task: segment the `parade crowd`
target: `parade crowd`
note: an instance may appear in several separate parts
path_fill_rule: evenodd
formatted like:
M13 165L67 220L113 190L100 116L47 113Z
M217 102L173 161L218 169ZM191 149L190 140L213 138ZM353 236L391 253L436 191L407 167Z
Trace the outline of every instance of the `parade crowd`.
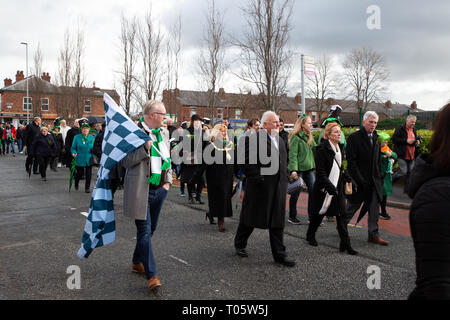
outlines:
M416 254L417 282L410 298L435 299L450 298L450 216L447 209L450 201L450 103L443 107L437 116L429 153L420 154L421 138L415 129L416 117L410 114L391 137L385 133L378 133L376 129L379 118L375 112L369 111L364 114L361 128L345 139L340 118L341 106L331 106L329 115L323 122L319 141L314 141L312 118L305 114L299 117L290 133L284 130L284 122L272 111L265 112L260 119L249 119L244 134L233 137L229 118L215 123L210 119L196 114L177 128L167 116L163 102L149 101L144 106L141 118L134 120L138 127L152 139L129 154L111 170L110 179L113 194L119 187L124 189L124 214L135 221L137 231L136 246L132 259L132 271L146 276L148 286L152 291L160 286L151 242L168 190L175 180L179 180L181 197L185 197L188 204L208 206L205 220L217 225L219 232L226 232L225 218L232 217L232 198L243 196L239 222L234 238L235 253L244 259L251 256L247 247L248 240L255 228L268 229L270 246L274 262L290 268L297 264L288 254L284 242L286 195L289 194L287 222L294 225L308 224L306 240L310 246L319 246L316 235L324 218L335 223L340 242L339 250L355 256L359 252L352 247L347 225L358 211L360 220L367 212L368 220L368 242L376 245L387 246L391 243L380 235L379 219L391 220L387 207L387 199L393 192L392 185L405 175L404 191L413 199L410 214L410 223ZM1 153L15 155L15 141L20 154L26 145L27 155L25 168L28 174L40 174L42 180L46 182L46 169L70 168L77 191L83 178L85 193L90 193L93 165L98 165L101 158L105 126L90 124L87 119L76 119L70 129L64 119L57 118L51 130L37 117L28 125L16 129L8 123L1 127ZM307 190L307 222L300 219L297 210L297 203L303 190ZM207 205L202 199L203 188L207 189ZM206 161L204 154L209 154L214 161ZM392 151L387 144L390 139L394 144ZM398 170L394 173L394 163L398 163Z

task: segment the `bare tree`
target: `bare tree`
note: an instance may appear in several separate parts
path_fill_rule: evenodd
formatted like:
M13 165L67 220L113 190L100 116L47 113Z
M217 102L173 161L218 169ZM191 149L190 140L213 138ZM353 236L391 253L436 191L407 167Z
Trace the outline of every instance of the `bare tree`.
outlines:
M143 106L147 100L155 99L161 87L162 78L161 75L162 71L161 64L162 37L160 28L156 26L152 16L151 8L147 13L144 19L138 28L138 44L139 56L142 62L143 71L139 78L138 82L141 92L136 94L136 98L139 104Z
M338 80L336 75L333 70L334 66L332 60L325 54L315 61L315 74L307 76L306 96L314 101L314 108L317 113L318 111L318 122L320 125L322 118L322 114L328 111L329 103L327 103L328 98L330 98L335 95L336 84Z
M260 92L264 94L264 103L266 108L278 112L278 97L282 94L286 92L287 84L290 73L290 65L292 54L287 48L291 28L290 19L292 14L293 4L293 0L251 0L248 6L242 9L246 20L247 28L243 33L243 39L235 41L241 52L240 57L242 66L238 77L255 85ZM275 4L281 1L280 5Z
M209 97L209 104L212 120L214 117L214 112L216 96L216 88L219 84L222 78L226 68L225 57L225 51L226 41L224 35L224 14L216 9L215 0L210 0L206 16L206 24L202 41L203 43L203 48L198 59L198 67L199 73L204 83L208 89Z
M384 56L378 53L371 48L367 47L364 47L359 49L353 49L350 54L347 55L343 64L344 70L344 79L350 91L349 95L355 99L359 105L363 107L363 112L367 111L367 107L371 101L376 101L378 102L386 100L384 96L387 92L387 83L389 76L389 72L387 68Z
M122 69L120 72L120 79L122 95L121 104L126 114L130 115L132 99L135 93L136 86L135 69L137 61L137 52L135 44L137 40L137 20L135 17L129 20L128 20L122 12L121 19L120 50L122 65Z
M173 26L171 26L169 33L169 37L167 37L166 44L166 56L167 68L166 72L167 78L166 88L169 90L178 87L179 73L181 54L181 15L179 14L176 21Z
M78 25L75 37L74 55L73 68L73 74L72 72L73 80L72 79L73 86L73 90L74 110L74 114L77 118L81 118L84 112L85 100L84 88L85 78L85 71L84 64L85 48L84 33Z

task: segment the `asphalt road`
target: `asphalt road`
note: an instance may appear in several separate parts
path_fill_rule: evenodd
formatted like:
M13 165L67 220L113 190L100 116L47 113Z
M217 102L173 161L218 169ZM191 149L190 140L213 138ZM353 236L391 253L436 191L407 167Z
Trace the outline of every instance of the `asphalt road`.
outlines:
M297 265L292 269L275 264L272 260L267 230L255 230L248 243L249 258L240 258L234 252L233 241L239 218L239 211L225 221L226 233L219 233L216 226L205 222L206 205L187 205L187 199L179 196L179 188L174 186L169 193L161 214L158 227L152 239L159 275L163 285L157 295L149 293L144 277L131 272L131 259L135 244L135 224L122 214L123 191L117 191L115 200L116 222L116 241L112 244L95 250L88 259L79 260L76 254L80 246L86 217L81 213L89 211L90 194L83 193L84 185L80 182L80 191L68 191L68 169L62 168L56 173L48 170L47 182L42 182L40 176L34 175L29 179L24 169L25 156L17 154L16 158L0 156L0 299L18 299L55 300L64 299L189 300L306 300L317 299L350 300L405 300L414 287L415 277L414 248L410 237L381 230L383 237L392 242L387 248L367 243L367 229L349 227L353 247L361 254L354 256L338 252L339 239L334 223L326 222L319 229L317 236L319 247L310 247L305 240L307 225L293 225L286 223L285 242L289 256L296 259ZM71 287L75 273L67 271L70 266L78 267L80 289ZM379 274L379 287L373 279ZM370 271L374 265L380 273Z

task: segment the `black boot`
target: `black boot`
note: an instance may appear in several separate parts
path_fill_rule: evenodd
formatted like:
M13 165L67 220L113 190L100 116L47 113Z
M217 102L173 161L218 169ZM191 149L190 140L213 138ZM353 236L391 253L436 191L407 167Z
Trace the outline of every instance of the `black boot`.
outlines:
M315 238L315 231L314 233L312 229L310 224L307 232L306 241L312 246L318 246L318 244Z
M209 212L206 212L205 220L208 220L209 218L210 224L216 224L215 219L214 221L214 217L211 216Z
M194 199L191 194L189 194L188 203L190 204L194 204Z
M356 255L359 253L353 249L350 244L351 243L346 243L342 241L340 243L340 252L342 252L346 251L351 255Z
M199 204L204 204L204 203L201 199L200 195L197 195L195 199Z

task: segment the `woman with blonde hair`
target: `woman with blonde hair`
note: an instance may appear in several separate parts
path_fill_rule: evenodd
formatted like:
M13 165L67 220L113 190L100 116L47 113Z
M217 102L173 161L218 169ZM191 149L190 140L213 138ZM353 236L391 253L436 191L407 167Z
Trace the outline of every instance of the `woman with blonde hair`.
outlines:
M233 184L233 175L235 171L235 166L231 162L234 149L234 144L228 139L227 128L224 124L218 124L210 131L211 139L208 146L204 149L211 152L211 157L216 160L209 164L203 162L201 169L195 172L195 178L201 176L205 170L206 176L209 212L205 215L213 225L214 217L218 217L218 227L220 232L225 232L224 221L224 217L232 217L232 201L231 203Z
M303 114L296 122L293 129L289 135L289 161L288 168L291 174L290 179L292 181L296 181L300 176L305 182L308 189L308 217L311 221L311 202L312 192L315 181L314 171L315 167L314 154L316 146L311 130L312 126L312 121L310 117L305 114ZM301 224L297 217L297 203L301 190L298 190L290 195L289 206L289 215L288 222L295 224Z
M319 146L317 146L315 157L316 171L316 180L312 194L311 212L312 218L309 225L306 239L311 246L318 246L315 235L325 215L336 216L337 224L337 228L340 238L340 252L346 251L353 256L359 253L351 247L350 240L346 224L345 209L344 182L351 181L350 177L342 170L343 159L343 146L339 143L341 138L341 128L339 124L335 123L330 123L325 127L323 138Z

